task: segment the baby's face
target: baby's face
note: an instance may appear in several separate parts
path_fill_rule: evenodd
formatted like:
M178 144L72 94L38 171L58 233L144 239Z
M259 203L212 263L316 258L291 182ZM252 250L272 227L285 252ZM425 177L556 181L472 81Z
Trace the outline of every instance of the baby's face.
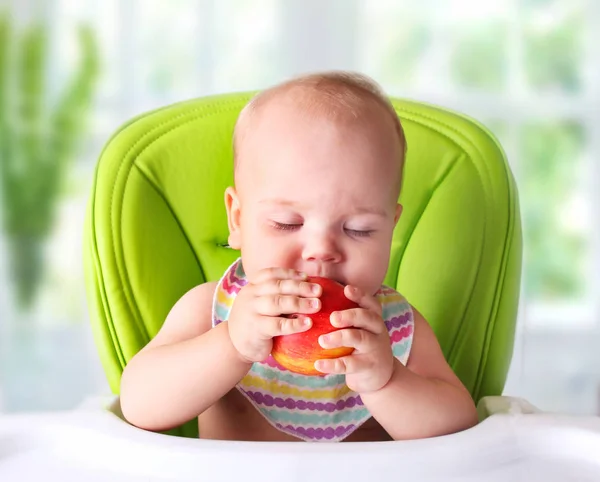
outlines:
M241 250L244 269L250 282L259 270L270 267L294 268L310 275L324 276L357 286L372 294L380 287L387 270L393 230L400 213L400 207L397 203L397 181L400 174L399 162L401 150L392 121L378 111L357 122L340 124L327 119L300 116L284 105L273 105L252 124L252 132L245 137L240 151L235 191L230 188L226 197L230 222L230 246Z

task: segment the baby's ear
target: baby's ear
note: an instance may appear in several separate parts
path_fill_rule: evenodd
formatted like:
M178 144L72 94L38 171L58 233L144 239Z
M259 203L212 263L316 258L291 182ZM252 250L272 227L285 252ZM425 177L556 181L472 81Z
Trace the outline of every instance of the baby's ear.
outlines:
M398 203L396 207L396 211L394 219L394 224L398 224L397 223L401 215L403 208L403 206L402 205Z
M228 187L225 191L225 204L227 213L229 233L228 242L229 246L234 249L241 249L241 238L240 215L240 205L238 195L233 187Z

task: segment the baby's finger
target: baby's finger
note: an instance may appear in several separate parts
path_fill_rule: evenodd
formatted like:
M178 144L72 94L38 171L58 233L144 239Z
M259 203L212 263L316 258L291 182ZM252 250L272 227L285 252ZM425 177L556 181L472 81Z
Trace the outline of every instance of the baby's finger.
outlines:
M375 334L380 334L386 329L384 321L379 314L364 308L357 308L334 312L330 316L330 321L333 326L337 328L351 327L363 329Z
M263 283L269 280L276 279L294 279L305 280L307 277L306 273L303 273L293 269L274 267L270 268L267 268L260 270L252 281L253 284L258 284Z
M363 308L373 311L381 316L382 310L381 304L375 297L364 292L360 289L354 286L348 285L344 288L344 293L348 299L356 303Z
M319 344L324 348L333 348L344 347L355 348L358 353L367 353L375 350L378 345L376 335L365 330L359 329L343 329L319 336Z
M314 365L315 369L326 374L353 374L373 368L373 363L371 357L362 356L358 354L354 355L355 354L333 359L321 359L316 361Z
M296 279L291 279L273 278L256 285L255 286L255 292L257 296L262 296L279 294L288 295L294 295L304 297L317 297L321 295L322 289L319 284L309 282Z
M256 310L260 314L268 316L276 316L284 314L291 314L300 313L309 314L318 312L321 307L321 301L317 298L306 298L290 295L273 294L273 295L262 296L257 298Z
M260 324L261 329L265 338L272 338L276 336L289 335L302 332L308 330L312 325L312 320L308 317L299 316L301 317L293 317L289 318L281 317L269 317Z

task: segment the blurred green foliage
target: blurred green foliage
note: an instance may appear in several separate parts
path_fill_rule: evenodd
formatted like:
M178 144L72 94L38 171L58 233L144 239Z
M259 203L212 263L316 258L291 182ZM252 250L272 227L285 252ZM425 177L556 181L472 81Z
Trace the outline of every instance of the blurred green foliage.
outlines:
M499 91L506 87L508 72L508 30L505 22L493 19L492 20L475 25L470 28L464 28L457 32L450 65L450 76L462 87L480 90Z
M585 285L584 266L588 245L584 234L570 230L565 226L564 208L578 193L577 175L585 168L580 161L586 140L583 127L576 123L552 118L540 120L531 120L518 127L518 139L508 140L516 143L520 159L518 177L524 228L524 289L528 299L575 299L584 295ZM524 0L521 6L521 23L512 25L500 18L460 25L456 30L450 65L451 77L459 88L475 89L494 93L509 87L507 82L509 51L508 28L514 28L523 55L520 70L529 92L561 91L567 94L577 94L582 90L580 69L583 63L583 36L585 32L584 11L576 0L568 9L555 0ZM506 138L505 133L498 133L500 138Z
M36 298L44 270L43 248L53 226L62 186L82 135L99 69L99 53L93 29L82 25L78 34L81 57L77 67L55 101L51 100L47 84L48 68L59 60L49 56L47 27L42 23L33 24L18 31L13 26L10 14L6 13L0 16L0 182L3 228L6 240L11 275L19 308L30 308Z
M495 92L507 87L507 81L509 70L508 56L517 53L509 51L509 34L516 35L522 51L522 73L529 88L533 91L544 89L561 90L565 92L578 92L581 88L581 76L580 69L583 59L584 11L577 2L573 2L573 8L557 12L553 11L559 3L554 0L526 0L522 8L520 23L511 22L504 18L493 18L458 24L454 29L454 39L451 51L450 76L459 87L480 89ZM516 29L512 34L509 29Z
M408 83L413 81L419 63L423 58L433 42L433 35L425 20L416 17L413 22L409 22L401 28L392 28L388 30L393 33L387 38L385 43L381 49L381 68L378 77L380 82L394 85Z
M575 298L582 293L585 284L584 267L586 241L583 234L565 227L566 215L564 210L577 187L577 176L582 170L581 151L585 141L583 128L579 123L555 121L557 122L530 123L524 126L520 133L521 170L520 175L520 193L524 222L525 270L527 274L525 281L525 291L528 298L543 299Z
M535 27L536 22L533 21L535 13L532 14L533 19L525 23L524 34L526 41L524 45L524 61L525 73L528 83L535 89L556 89L571 93L581 90L581 80L579 68L583 60L583 12L575 10L546 28Z

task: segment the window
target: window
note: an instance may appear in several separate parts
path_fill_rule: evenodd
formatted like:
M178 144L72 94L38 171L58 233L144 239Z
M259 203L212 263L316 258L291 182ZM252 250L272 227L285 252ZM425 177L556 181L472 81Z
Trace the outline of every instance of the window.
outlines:
M103 68L89 131L70 172L48 252L48 274L35 318L49 330L67 330L87 319L80 251L84 209L95 161L107 138L122 122L144 111L181 100L221 92L257 89L304 71L332 68L360 70L376 78L390 94L434 103L466 113L487 125L503 143L519 186L524 232L524 271L518 340L509 389L546 409L588 413L598 410L597 393L600 374L595 345L600 340L599 307L600 225L596 218L600 201L600 136L596 135L600 120L600 37L600 7L582 0L513 0L502 2L424 0L417 2L346 0L311 2L300 0L177 0L173 1L111 0L101 2L46 1L45 19L51 27L53 47L61 65L51 69L51 86L60 87L66 70L78 60L73 36L76 23L85 19L93 24L101 47ZM74 327L74 340L84 336ZM92 363L93 353L81 363ZM90 387L81 381L82 393ZM53 348L57 357L62 347ZM13 7L22 15L15 0Z

